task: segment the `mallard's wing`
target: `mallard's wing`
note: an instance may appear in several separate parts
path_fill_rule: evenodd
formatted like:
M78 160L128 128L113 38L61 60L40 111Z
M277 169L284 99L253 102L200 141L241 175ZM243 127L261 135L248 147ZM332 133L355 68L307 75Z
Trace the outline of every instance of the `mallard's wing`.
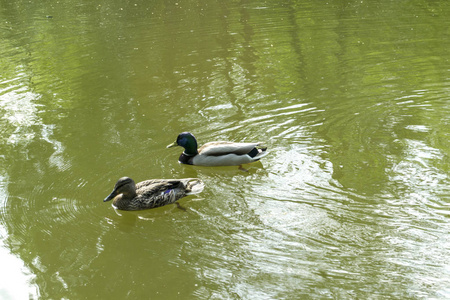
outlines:
M260 145L260 143L239 143L223 141L216 142L210 142L205 144L198 149L199 154L209 156L218 156L230 154L243 155L247 154L253 150L256 147Z

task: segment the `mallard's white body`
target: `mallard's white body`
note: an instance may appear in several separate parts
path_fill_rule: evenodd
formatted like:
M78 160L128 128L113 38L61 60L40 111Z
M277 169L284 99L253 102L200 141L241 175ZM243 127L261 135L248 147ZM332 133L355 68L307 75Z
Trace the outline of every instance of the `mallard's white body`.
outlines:
M238 143L222 141L213 142L207 143L198 149L198 154L192 158L192 164L202 166L232 166L251 163L256 161L267 155L267 152L261 150L256 156L252 157L247 154L252 151L252 149L260 147L261 143Z

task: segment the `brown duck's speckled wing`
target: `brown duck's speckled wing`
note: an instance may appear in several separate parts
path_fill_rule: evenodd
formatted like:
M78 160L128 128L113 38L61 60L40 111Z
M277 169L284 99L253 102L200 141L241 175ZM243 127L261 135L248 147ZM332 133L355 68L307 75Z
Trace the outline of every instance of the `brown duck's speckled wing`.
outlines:
M141 181L143 182L136 183L136 190L138 190L144 187L160 183L163 183L169 181L166 179L150 179L152 180Z
M182 197L186 195L185 190L184 184L179 180L149 180L142 183L137 190L137 196L133 200L133 206L136 206L140 208L152 208L166 205L174 203Z
M173 180L167 181L169 180L164 180L166 181L155 182L151 182L145 185L144 185L137 187L137 194L140 195L140 194L148 196L155 195L157 195L163 192L165 192L169 190L179 188L183 188L183 184L181 181Z

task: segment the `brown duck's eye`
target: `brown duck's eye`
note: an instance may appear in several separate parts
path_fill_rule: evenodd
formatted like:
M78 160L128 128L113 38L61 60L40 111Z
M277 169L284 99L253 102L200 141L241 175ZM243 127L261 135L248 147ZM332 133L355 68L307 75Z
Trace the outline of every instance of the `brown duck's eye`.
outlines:
M130 178L126 178L128 179L119 180L116 185L116 189L118 189L126 185L131 183L132 182Z

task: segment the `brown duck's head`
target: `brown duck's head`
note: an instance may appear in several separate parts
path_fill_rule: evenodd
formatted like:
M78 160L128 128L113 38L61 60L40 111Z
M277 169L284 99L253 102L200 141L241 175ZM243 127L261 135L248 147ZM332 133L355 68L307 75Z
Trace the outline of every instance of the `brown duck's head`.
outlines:
M136 188L135 183L131 178L127 177L121 177L117 182L113 190L103 201L106 202L111 200L115 198L117 195L124 194L124 196L134 196L136 193Z

